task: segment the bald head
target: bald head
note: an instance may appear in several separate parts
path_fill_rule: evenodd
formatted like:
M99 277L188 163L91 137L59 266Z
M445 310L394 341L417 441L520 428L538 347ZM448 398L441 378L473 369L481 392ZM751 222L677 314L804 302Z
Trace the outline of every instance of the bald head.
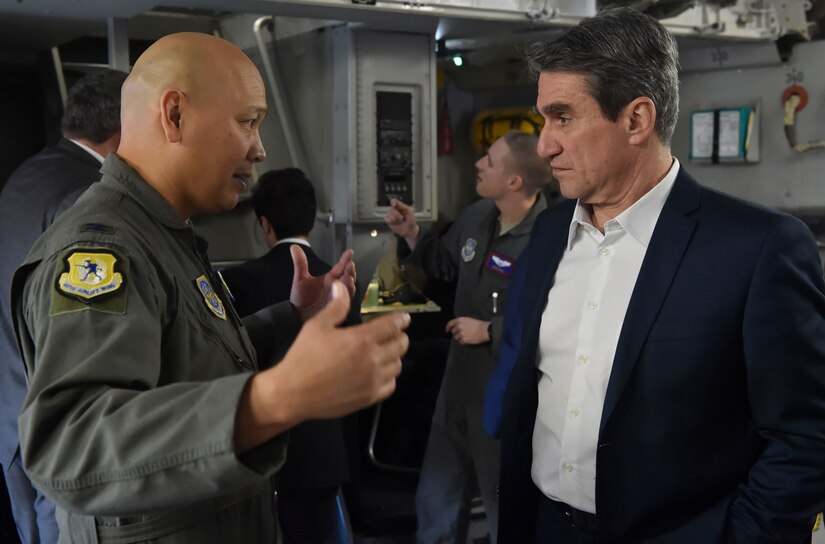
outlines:
M157 110L159 98L168 90L178 90L188 95L191 100L208 100L213 96L225 92L226 84L241 77L257 79L256 85L264 87L256 67L242 51L229 42L208 34L187 32L165 36L148 48L138 59L123 86L122 97L122 123L124 133L133 134L141 131L143 124L147 122L147 111Z
M222 210L226 205L207 202L194 202L198 193L203 193L203 178L210 173L206 168L213 167L214 176L231 167L228 177L240 180L251 174L251 163L264 157L257 126L266 111L265 92L263 82L256 67L242 51L228 41L203 33L180 33L166 36L157 41L140 56L123 86L121 115L122 135L119 153L148 183L154 187L185 217L192 213ZM232 165L234 151L241 163Z

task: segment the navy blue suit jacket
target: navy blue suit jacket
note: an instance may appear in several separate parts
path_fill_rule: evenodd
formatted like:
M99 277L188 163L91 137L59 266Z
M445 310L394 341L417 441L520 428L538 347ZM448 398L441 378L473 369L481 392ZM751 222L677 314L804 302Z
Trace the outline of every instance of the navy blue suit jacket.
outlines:
M609 379L599 432L597 455L596 504L601 542L681 544L809 542L812 524L825 499L825 300L820 261L811 232L795 218L743 202L703 187L681 169L657 223L629 303ZM566 242L575 202L566 201L541 215L519 266L527 267L515 317L521 346L505 397L502 425L502 457L499 541L504 544L528 542L538 494L531 479L532 437L537 405L537 344L542 313Z

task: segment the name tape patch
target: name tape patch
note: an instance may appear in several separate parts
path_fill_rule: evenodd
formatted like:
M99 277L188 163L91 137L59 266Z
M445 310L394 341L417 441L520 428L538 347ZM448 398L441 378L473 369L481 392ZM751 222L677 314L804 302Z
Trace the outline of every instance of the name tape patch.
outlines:
M507 256L491 251L488 255L485 266L489 269L509 278L513 271L515 261Z

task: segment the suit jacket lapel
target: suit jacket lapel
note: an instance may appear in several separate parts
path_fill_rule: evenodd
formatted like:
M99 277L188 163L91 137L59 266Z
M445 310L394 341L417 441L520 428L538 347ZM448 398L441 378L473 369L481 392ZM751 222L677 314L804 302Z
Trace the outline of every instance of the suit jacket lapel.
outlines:
M534 242L530 244L529 269L523 296L530 297L523 303L532 309L532 313L525 322L531 331L537 336L542 314L546 305L549 291L553 284L554 277L561 259L567 246L569 227L576 201L572 200L559 204L560 212L552 216L552 222L545 222L537 228Z
M535 420L537 401L537 376L536 359L541 319L559 262L567 245L570 222L576 201L566 201L551 210L544 211L537 219L530 241L517 266L528 266L520 306L526 310L522 317L522 344L523 348L513 372L519 376L516 380L519 385L516 405L519 406L518 433L532 432Z
M668 293L696 226L696 221L688 215L700 206L701 186L681 168L658 220L631 297L618 343L609 380L601 420L600 431L604 428L634 368L650 330Z

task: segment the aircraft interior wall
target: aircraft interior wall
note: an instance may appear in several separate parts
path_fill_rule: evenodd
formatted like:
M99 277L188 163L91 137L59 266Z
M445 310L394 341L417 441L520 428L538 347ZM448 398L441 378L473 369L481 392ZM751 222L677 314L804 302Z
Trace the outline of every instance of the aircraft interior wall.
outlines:
M806 107L799 112L796 119L797 134L800 141L825 139L825 76L821 69L821 60L825 51L825 43L817 41L797 45L789 61L781 63L777 53L774 62L764 66L715 69L681 73L681 110L673 145L674 154L705 183L722 191L769 206L795 213L816 212L825 208L825 185L821 181L821 173L825 164L825 150L815 149L802 153L794 151L787 142L784 132L782 94L790 85L798 84L807 89L810 98ZM752 163L742 162L718 164L690 160L691 113L699 110L756 105L760 134L760 161Z

